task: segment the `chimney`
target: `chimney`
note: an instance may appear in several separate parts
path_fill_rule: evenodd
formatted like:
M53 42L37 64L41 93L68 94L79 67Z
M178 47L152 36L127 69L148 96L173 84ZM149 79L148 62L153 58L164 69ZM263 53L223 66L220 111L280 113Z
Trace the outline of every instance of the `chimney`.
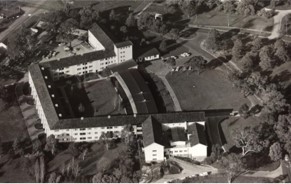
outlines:
M59 117L62 117L62 115L63 114L59 113Z
M133 115L136 119L137 115L135 112Z
M109 120L111 117L111 115L106 116L108 117Z
M50 96L53 98L56 96L53 94Z
M55 107L58 107L58 104L55 104Z
M45 68L43 67L41 67L41 70L45 70Z
M80 119L81 121L84 120L84 117L81 117Z
M43 77L46 79L48 79L48 77L46 76Z
M51 88L51 85L48 85L48 88Z

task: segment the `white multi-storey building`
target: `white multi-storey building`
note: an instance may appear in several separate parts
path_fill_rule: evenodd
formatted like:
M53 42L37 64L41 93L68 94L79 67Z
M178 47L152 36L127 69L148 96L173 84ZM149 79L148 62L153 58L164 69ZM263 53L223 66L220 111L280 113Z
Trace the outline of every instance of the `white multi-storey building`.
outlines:
M125 63L132 58L132 46L131 42L126 42L114 44L100 28L99 26L94 25L92 30L88 30L88 41L95 50L95 51L82 55L78 55L57 60L49 61L39 64L35 64L30 66L28 74L29 82L31 89L31 94L35 100L35 104L37 111L47 137L53 133L60 142L71 142L94 141L99 140L101 135L108 132L112 135L118 137L120 136L125 126L131 125L135 134L142 134L143 137L145 157L146 162L158 161L164 161L165 155L182 156L199 159L207 156L207 143L205 127L206 116L204 111L183 112L159 113L153 96L148 86L139 73L137 69L133 69L115 73L115 80L119 83L119 87L123 92L123 97L130 101L130 108L125 115L110 115L87 117L77 116L65 107L64 104L68 105L66 97L62 96L55 85L58 78L76 75L81 75L102 70L107 66L113 64ZM225 116L228 116L231 110L226 110Z

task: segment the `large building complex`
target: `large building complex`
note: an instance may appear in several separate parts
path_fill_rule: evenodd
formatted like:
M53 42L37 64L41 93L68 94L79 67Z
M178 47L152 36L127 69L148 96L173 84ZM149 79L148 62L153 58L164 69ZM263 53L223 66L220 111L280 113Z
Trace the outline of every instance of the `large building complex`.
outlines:
M209 113L205 111L181 112L159 113L156 102L150 89L137 68L126 69L126 63L131 61L132 57L132 42L113 43L98 25L94 25L92 29L88 31L88 42L94 49L94 51L78 55L48 61L37 64L31 65L29 69L29 83L31 87L31 94L35 100L35 104L37 111L45 132L48 136L54 134L59 141L66 142L70 142L95 141L99 140L101 135L108 132L112 133L113 137L120 137L121 133L125 126L131 125L135 134L143 136L145 158L146 162L159 161L163 161L166 155L189 157L202 160L207 156L208 142L205 123L206 125L208 117L215 116L215 113ZM119 64L123 70L111 69L113 75L106 80L112 85L113 93L117 96L116 103L112 109L115 113L99 114L95 112L99 109L91 106L94 102L98 104L98 100L94 99L95 90L89 92L85 86L91 86L95 83L76 82L79 85L73 86L71 78L90 73L94 73L102 71L106 66ZM77 87L79 92L83 94L84 100L75 98L73 91ZM232 110L226 110L223 115L227 117Z

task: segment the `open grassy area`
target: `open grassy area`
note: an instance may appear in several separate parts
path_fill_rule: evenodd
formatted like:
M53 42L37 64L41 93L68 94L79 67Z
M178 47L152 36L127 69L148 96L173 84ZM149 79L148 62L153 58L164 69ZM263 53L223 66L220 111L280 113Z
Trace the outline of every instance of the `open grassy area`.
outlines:
M28 158L21 157L23 158L19 158L8 161L6 164L1 167L1 160L0 163L0 183L20 183L18 182L27 183L34 183L35 181L35 179L33 177L29 176L27 170L30 165L27 165Z
M233 27L237 27L262 30L271 29L269 28L273 26L273 19L267 19L257 16L244 16L236 14L231 14L229 17L230 26ZM219 26L228 26L228 15L223 12L218 11L216 10L212 10L212 11L201 14L198 15L197 19L195 18L190 22L193 24L198 25Z
M111 81L107 79L103 80L102 80L94 82L90 82L84 83L84 86L93 107L95 109L94 116L112 114L123 114L125 113L122 107L121 106L121 101L116 91L115 90L113 85Z
M105 168L109 167L114 160L119 157L119 156L121 152L126 150L126 148L125 144L121 143L117 144L117 147L109 150L106 150L106 149L105 145L101 142L95 142L91 147L91 151L86 155L85 160L80 161L80 173L83 175L93 175ZM48 163L48 171L52 171L56 170L61 169L62 165L67 164L68 164L73 157L72 154L67 151L63 151L63 152L57 155L53 160Z
M248 100L243 97L241 93L232 86L231 82L227 80L221 71L215 70L203 71L200 75L193 72L175 72L169 73L166 77L173 89L178 99L183 110L213 109L219 109L232 108L237 110L243 103L249 103Z
M253 127L254 126L258 125L260 121L259 118L259 117L252 116L245 119L241 117L232 117L223 121L221 124L222 129L226 142L225 148L227 149L231 149L235 144L232 138L233 137L232 134L233 130L237 129L241 129L247 126Z
M195 177L183 180L184 181L173 181L176 183L182 183L180 182L187 183L227 183L227 175L223 173L221 174L215 174L207 176L201 177ZM253 177L243 176L239 176L234 179L233 183L270 183L274 182L273 179L260 177Z
M13 141L16 137L28 137L28 135L25 123L22 116L19 106L15 105L8 108L4 108L4 104L2 100L0 100L0 128L0 137L3 142L9 141Z

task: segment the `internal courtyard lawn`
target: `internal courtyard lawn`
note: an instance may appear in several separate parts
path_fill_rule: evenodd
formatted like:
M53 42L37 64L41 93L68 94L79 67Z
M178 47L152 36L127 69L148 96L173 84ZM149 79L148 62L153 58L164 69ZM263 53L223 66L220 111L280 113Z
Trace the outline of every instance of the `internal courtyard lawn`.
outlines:
M217 70L210 70L202 72L199 76L197 73L188 71L182 72L172 72L167 74L166 78L170 84L174 91L178 99L183 110L187 111L194 110L219 109L233 108L234 110L238 110L241 105L245 103L249 104L249 102L238 90L234 88L232 84L225 76L221 71Z

